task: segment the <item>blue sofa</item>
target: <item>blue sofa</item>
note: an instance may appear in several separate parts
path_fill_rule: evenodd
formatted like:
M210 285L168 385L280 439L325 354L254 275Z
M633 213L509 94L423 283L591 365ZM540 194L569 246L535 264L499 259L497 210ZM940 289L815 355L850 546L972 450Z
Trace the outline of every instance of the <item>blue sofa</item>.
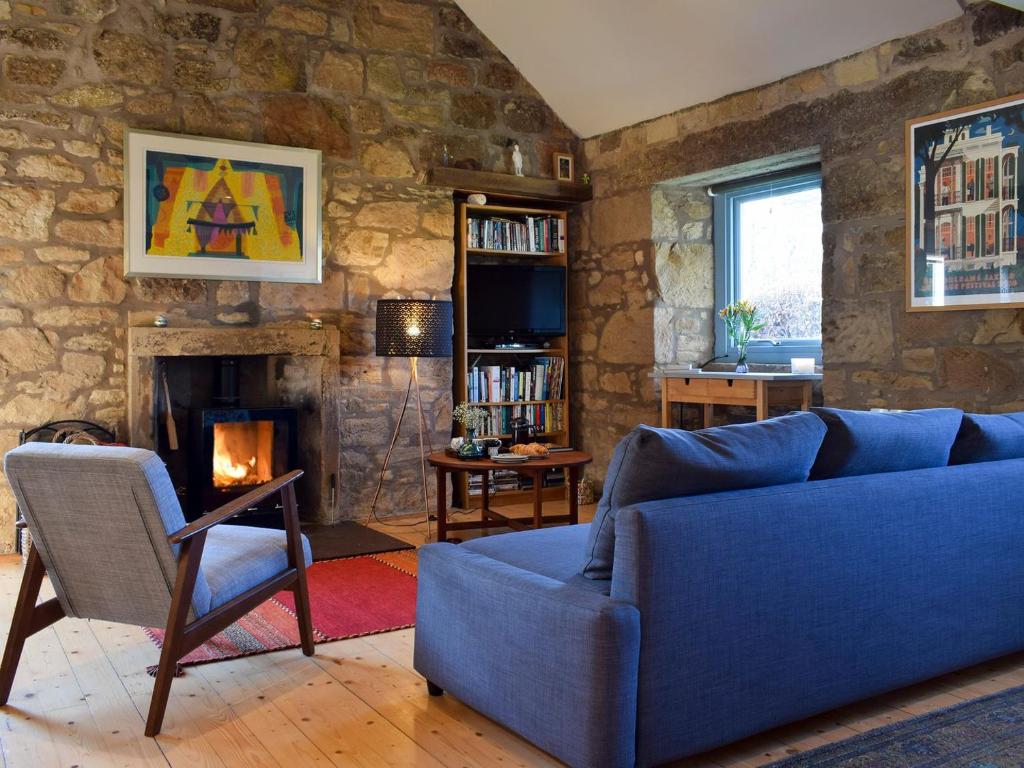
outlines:
M593 552L595 527L584 525L500 535L456 545L440 543L420 549L415 665L435 695L443 689L572 766L650 766L702 752L760 731L1024 648L1024 498L1017 493L1024 467L1024 419L979 417L989 442L961 426L958 410L911 427L910 441L884 435L891 422L874 423L863 414L822 409L818 414L828 429L812 450L808 480L623 503L615 509L611 579L588 578L582 573ZM640 427L658 446L616 450L594 526L605 525L618 490L665 448L677 435ZM663 475L674 479L654 494L669 492L691 473L682 464L673 472L649 475L653 487ZM749 462L730 446L728 433L711 444L711 453ZM975 441L955 454L958 465L948 466L952 442Z

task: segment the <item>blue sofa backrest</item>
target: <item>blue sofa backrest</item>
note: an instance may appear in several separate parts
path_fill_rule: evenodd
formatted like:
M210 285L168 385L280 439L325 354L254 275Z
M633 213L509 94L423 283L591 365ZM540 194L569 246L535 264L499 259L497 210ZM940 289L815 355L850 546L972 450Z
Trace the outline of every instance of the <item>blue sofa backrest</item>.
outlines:
M1024 472L1024 458L1007 461L853 477L636 504L622 510L617 518L611 596L638 606L641 620L637 732L637 764L652 765L734 741L746 735L1003 654L1024 648L1024 497L1017 492Z

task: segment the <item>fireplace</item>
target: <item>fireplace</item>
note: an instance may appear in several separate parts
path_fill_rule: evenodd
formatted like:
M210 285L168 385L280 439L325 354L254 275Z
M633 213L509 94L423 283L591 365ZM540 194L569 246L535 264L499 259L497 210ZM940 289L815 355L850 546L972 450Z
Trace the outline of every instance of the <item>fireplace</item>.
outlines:
M188 517L194 519L274 478L297 468L298 440L298 411L288 407L268 407L252 408L237 407L233 408L193 408L190 414L189 480L187 497ZM281 528L280 500L275 496L257 505L239 521L249 525L264 525Z
M155 450L165 462L185 514L190 519L255 487L268 471L275 476L297 467L305 473L296 485L300 514L305 522L327 525L342 518L338 479L340 471L338 398L326 395L341 390L340 332L335 328L312 329L305 325L232 327L129 327L127 365L130 444ZM214 437L220 450L218 482L213 481ZM280 514L266 515L268 524L281 525ZM265 458L268 441L272 448L270 460ZM243 522L254 522L251 514Z

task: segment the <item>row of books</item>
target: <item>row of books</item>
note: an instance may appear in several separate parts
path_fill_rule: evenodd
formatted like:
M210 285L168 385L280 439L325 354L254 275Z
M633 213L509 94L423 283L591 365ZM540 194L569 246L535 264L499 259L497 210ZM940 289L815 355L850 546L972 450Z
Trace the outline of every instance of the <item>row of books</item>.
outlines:
M468 218L468 243L470 248L501 250L523 252L565 252L565 222L562 218L551 216L526 216L524 220L517 220L501 218Z
M532 490L533 486L532 478L521 476L513 470L496 470L489 473L489 484L488 489L491 494L504 491ZM545 474L543 481L543 487L559 487L565 485L565 474L563 469L554 469ZM468 482L468 492L470 496L482 496L483 475L471 475Z
M529 366L473 366L467 374L467 387L468 401L472 403L529 401L534 400L558 400L562 398L564 365L564 357L536 357Z
M488 413L479 432L481 436L511 435L512 431L512 423L515 419L522 418L526 419L527 424L534 425L539 433L551 433L564 431L564 410L561 403L547 403L543 404L504 406L493 406L485 408Z

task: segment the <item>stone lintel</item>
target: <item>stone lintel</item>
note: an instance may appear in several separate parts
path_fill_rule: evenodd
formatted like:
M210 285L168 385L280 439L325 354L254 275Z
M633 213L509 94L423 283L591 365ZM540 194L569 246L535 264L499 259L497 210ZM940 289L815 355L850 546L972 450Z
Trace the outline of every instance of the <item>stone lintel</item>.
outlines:
M224 328L179 328L129 327L128 332L128 357L147 357L259 355L320 356L334 359L340 358L340 331L334 328L314 329L291 327Z

